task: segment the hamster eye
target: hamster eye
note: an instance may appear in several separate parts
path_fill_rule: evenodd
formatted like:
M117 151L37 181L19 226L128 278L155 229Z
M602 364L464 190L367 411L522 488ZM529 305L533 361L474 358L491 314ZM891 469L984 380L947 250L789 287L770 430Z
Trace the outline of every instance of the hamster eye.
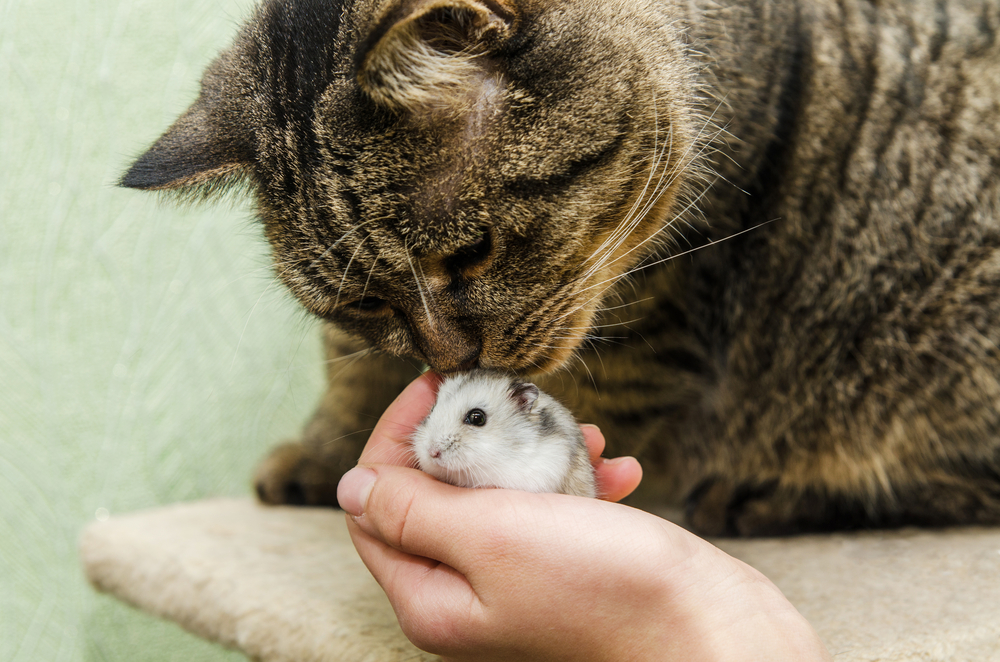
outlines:
M487 420L487 416L481 409L473 409L468 412L463 423L479 427L485 426Z

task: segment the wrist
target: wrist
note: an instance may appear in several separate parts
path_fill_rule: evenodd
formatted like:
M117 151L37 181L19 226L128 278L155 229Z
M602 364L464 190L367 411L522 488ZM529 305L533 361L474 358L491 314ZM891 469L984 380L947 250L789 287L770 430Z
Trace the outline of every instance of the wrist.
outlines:
M706 602L704 592L698 602L701 606L700 617L697 627L700 631L693 640L706 642L704 651L683 659L717 662L755 662L759 660L798 662L828 662L832 659L815 630L773 583L758 571L736 559L726 556L726 560L733 566L732 572L714 587L712 599Z
M667 547L673 553L664 556L678 561L658 575L661 611L659 637L643 646L648 654L637 654L634 659L663 660L681 660L693 662L756 662L761 661L828 662L832 659L813 628L769 579L755 569L723 552L709 543L673 525L665 525L663 531Z

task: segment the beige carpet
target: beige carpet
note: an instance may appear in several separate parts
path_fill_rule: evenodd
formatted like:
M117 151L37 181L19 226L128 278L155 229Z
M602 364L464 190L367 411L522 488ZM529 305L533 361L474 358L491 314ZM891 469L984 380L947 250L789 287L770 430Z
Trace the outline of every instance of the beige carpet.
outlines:
M128 515L91 525L82 536L81 552L88 577L95 587L149 612L177 622L194 633L245 652L250 658L267 662L387 662L437 659L408 644L397 626L389 603L353 550L341 513L329 510L262 508L250 500L212 500ZM719 541L720 547L766 573L814 625L837 661L1000 661L1000 529L963 529L940 532L905 531L803 537L792 539Z

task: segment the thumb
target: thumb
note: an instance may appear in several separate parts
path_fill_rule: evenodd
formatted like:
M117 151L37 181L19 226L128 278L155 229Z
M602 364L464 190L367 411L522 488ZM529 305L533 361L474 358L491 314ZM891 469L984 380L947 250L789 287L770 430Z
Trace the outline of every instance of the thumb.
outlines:
M452 486L441 482L418 470L389 465L358 466L344 475L338 487L338 501L358 528L373 539L402 552L435 560L460 568L465 560L464 551L470 547L468 538L477 526L459 513L474 511L481 492Z
M482 604L468 578L454 566L463 567L462 541L448 502L456 498L452 492L473 492L441 483L420 471L378 464L375 468L358 467L345 474L337 490L342 508L347 512L348 527L353 543L366 566L389 598L402 630L411 641L422 649L442 652L468 642L477 628L477 622L482 613Z

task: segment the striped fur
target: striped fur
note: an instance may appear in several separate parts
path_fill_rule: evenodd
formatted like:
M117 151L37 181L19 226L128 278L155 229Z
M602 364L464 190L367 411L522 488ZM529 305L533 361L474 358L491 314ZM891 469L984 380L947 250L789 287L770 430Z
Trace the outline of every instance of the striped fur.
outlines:
M329 502L337 477L352 465L372 421L415 372L408 356L445 371L477 365L525 373L606 432L610 452L639 455L648 474L635 503L686 500L691 525L705 533L755 535L841 527L1000 522L1000 57L998 0L549 0L269 0L204 77L202 97L124 177L125 186L198 192L238 178L252 186L280 277L309 310L329 320L330 389L301 441L270 458L257 478L264 501ZM415 39L436 59L413 57Z

